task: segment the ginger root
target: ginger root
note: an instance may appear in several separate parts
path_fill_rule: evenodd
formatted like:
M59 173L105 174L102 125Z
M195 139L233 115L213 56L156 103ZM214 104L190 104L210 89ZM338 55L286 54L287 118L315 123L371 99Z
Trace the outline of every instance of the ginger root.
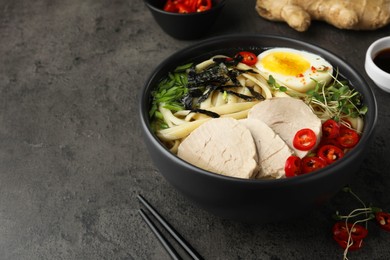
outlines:
M300 32L306 31L309 27L312 20L317 20L324 21L340 29L361 30L374 30L385 26L390 23L390 0L257 0L255 8L259 15L264 18L273 21L285 21L291 27Z

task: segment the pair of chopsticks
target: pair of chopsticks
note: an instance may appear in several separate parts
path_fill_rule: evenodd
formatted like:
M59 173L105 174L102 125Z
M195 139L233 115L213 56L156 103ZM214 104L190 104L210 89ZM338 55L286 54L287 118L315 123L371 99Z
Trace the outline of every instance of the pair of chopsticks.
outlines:
M199 260L203 259L189 243L173 228L143 196L139 195L137 197L140 202L144 205L146 209L163 228L167 231L189 256L193 259ZM171 257L176 260L183 259L174 248L171 243L167 240L157 226L143 209L138 209L141 216L147 224Z

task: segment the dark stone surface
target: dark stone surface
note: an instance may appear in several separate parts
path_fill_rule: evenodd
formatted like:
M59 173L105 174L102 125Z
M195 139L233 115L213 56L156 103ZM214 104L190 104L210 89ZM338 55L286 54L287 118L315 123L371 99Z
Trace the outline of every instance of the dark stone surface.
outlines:
M142 140L137 117L137 96L147 77L160 62L174 52L195 42L175 40L162 32L141 0L93 0L77 1L39 0L35 1L3 0L0 4L0 259L170 259L165 251L138 214L139 204L135 196L140 193L149 200L206 259L342 259L342 251L332 239L330 231L333 222L331 215L337 210L346 210L359 205L352 199L341 193L322 208L293 222L262 225L252 225L223 220L199 209L184 198L161 177L151 162ZM308 32L302 33L296 32L283 23L274 23L261 19L254 10L255 1L229 0L217 22L205 37L239 32L276 34L303 40L323 47L340 56L362 73L374 89L378 101L379 117L376 137L360 170L350 184L363 200L390 211L389 145L390 109L390 95L375 87L364 72L364 53L371 42L390 33L389 27L375 31L363 32L338 30L324 23L314 22ZM350 253L350 259L390 259L390 234L379 230L374 223L370 223L368 237L362 250Z

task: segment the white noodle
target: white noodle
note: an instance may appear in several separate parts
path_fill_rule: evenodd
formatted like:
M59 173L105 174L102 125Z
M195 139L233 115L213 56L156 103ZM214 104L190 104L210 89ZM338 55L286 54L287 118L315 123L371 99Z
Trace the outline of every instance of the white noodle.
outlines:
M165 108L164 109L164 104L161 104L159 107L159 111L161 112L164 117L165 122L167 123L169 127L172 127L174 125L179 125L185 123L186 123L186 121L178 118L172 114L172 113L169 109Z
M268 85L268 84L264 78L260 77L255 77L247 73L243 73L242 75L252 81L260 87L263 91L264 92L263 95L265 95L265 98L268 99L272 97L272 93Z

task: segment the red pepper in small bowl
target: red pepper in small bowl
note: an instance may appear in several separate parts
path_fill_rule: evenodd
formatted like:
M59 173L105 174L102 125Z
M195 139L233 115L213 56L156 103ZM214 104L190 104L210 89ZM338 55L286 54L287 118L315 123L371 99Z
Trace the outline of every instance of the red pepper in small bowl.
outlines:
M211 9L212 5L212 1L210 0L167 0L165 4L163 9L164 11L180 13L186 13L201 12L206 11Z
M213 25L218 18L225 5L226 0L143 0L149 9L155 20L164 32L173 37L182 40L192 40L201 38L207 36L208 32L212 29Z

